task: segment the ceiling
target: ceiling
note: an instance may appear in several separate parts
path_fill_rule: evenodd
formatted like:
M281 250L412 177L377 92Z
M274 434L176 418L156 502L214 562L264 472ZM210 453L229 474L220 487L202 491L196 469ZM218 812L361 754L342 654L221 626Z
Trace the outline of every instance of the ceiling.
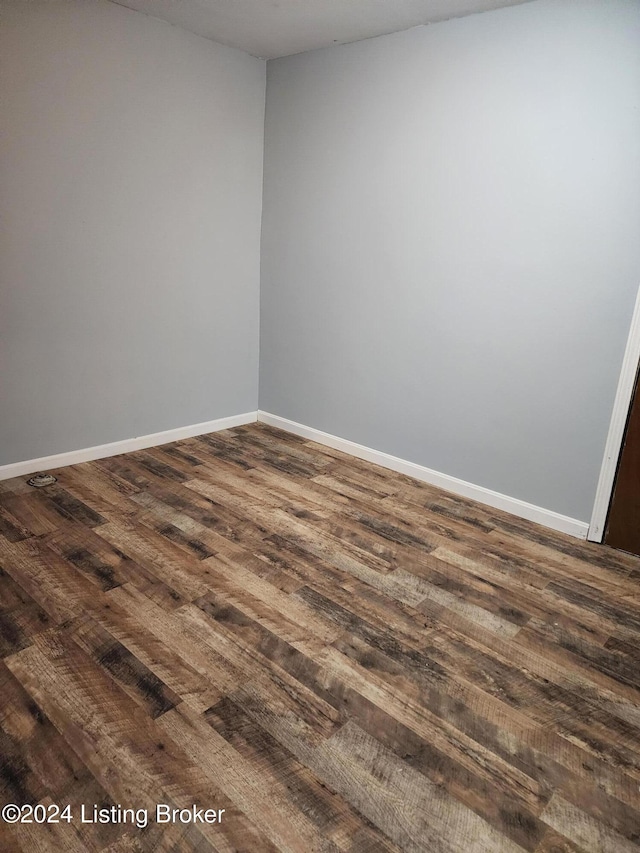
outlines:
M258 57L269 59L332 45L355 41L460 16L523 3L530 0L111 0L118 4L153 16L215 41L238 48Z

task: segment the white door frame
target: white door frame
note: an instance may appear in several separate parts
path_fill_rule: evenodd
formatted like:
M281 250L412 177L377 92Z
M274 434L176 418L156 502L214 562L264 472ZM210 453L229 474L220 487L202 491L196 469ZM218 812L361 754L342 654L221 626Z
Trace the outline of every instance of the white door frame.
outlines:
M604 535L608 510L611 499L617 467L640 358L640 288L636 301L616 395L597 490L587 540L601 542Z

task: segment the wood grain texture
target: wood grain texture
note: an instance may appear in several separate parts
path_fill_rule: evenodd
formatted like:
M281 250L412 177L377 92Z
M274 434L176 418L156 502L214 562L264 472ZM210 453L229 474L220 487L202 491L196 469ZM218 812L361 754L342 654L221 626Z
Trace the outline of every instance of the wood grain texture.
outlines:
M586 544L259 423L55 471L59 482L36 492L21 478L1 484L0 497L0 803L71 805L76 815L82 806L148 808L152 818L147 827L123 824L0 825L0 851L185 851L399 853L627 853L640 847L640 560L600 545ZM156 824L155 803L225 810L220 824Z

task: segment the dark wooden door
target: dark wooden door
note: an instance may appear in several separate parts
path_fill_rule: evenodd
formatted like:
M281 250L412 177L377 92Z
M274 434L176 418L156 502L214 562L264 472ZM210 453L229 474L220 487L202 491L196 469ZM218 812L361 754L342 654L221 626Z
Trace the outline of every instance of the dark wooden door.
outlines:
M637 377L616 477L612 499L609 510L604 540L608 545L639 555L640 554L640 370Z

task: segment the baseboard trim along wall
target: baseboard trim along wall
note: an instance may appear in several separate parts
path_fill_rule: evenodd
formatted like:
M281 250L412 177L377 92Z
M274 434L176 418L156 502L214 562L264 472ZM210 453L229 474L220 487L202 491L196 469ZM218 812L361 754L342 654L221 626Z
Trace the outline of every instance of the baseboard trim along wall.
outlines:
M589 527L587 523L459 479L388 454L263 411L258 411L258 421L281 429L409 476L461 496L472 499L489 506L581 539L586 539Z
M442 489L582 539L586 539L589 527L587 523L433 470L417 464L263 411L255 411L101 445L0 466L0 480L2 480L121 454L259 421L428 483Z
M227 429L257 421L257 412L253 411L169 430L82 449L0 466L0 480L8 479L50 469L63 467L160 445L187 438Z

